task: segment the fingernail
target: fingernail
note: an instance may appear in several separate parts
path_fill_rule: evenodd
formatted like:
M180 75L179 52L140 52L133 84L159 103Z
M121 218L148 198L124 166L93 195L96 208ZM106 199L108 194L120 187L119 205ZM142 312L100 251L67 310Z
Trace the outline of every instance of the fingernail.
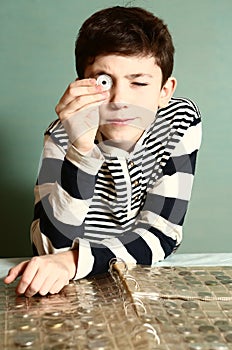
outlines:
M97 91L102 92L103 92L103 87L100 85L96 85L95 87Z

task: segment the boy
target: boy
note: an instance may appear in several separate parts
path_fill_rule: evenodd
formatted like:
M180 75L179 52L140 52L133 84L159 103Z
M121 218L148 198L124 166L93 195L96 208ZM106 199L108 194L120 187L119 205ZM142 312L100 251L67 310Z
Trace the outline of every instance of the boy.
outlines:
M29 261L25 261L10 270L4 282L9 283L22 274L16 292L30 296L37 294L58 293L71 279L78 279L107 271L110 260L114 257L120 257L126 262L150 265L165 258L177 249L182 239L182 226L191 192L197 154L201 139L201 124L198 109L190 100L179 98L172 98L176 85L176 80L172 76L174 48L171 37L166 26L163 22L152 14L140 8L133 7L129 8L117 6L99 11L86 20L79 32L75 50L78 79L71 83L56 107L59 119L50 125L45 134L45 140L43 160L35 189L35 214L31 229L31 237L35 256Z

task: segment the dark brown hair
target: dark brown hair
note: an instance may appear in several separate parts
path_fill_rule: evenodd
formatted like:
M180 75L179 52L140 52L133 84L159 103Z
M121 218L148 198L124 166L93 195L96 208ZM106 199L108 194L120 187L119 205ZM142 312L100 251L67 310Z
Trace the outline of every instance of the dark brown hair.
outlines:
M173 66L174 47L171 36L167 27L162 20L155 16L151 13L139 7L125 7L117 6L101 10L95 13L85 21L80 29L75 45L76 68L79 78L84 78L84 74L86 67L94 62L95 58L100 55L111 54L145 56L153 56L157 65L162 69L162 86L172 74Z

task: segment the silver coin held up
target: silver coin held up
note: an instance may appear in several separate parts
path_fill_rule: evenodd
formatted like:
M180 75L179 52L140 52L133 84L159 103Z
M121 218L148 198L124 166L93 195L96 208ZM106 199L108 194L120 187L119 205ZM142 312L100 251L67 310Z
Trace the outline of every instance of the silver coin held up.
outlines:
M101 85L102 86L104 91L108 90L112 87L113 81L112 83L112 79L109 75L105 74L101 74L103 75L99 75L97 79L97 85Z

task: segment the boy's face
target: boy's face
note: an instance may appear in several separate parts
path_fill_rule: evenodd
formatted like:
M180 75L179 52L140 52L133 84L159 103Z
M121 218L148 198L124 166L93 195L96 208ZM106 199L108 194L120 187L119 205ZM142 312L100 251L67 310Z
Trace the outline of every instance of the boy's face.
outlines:
M146 128L151 124L155 117L158 107L162 105L166 93L165 88L161 88L162 78L162 72L159 66L156 65L154 57L123 56L111 54L110 55L100 56L96 57L94 63L86 68L85 77L97 78L100 74L107 74L112 78L113 84L109 91L109 98L100 107L100 124L99 128L105 140L110 140L114 143L121 145L124 143L132 145L140 138Z

